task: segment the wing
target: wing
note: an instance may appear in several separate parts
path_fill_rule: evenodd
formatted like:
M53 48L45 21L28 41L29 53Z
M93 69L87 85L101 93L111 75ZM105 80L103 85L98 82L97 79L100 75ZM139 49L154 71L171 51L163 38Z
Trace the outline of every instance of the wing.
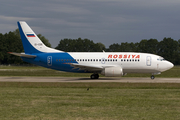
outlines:
M66 63L69 64L73 67L74 67L74 69L80 68L78 69L80 70L84 70L92 72L98 72L102 71L102 70L104 67L96 65L86 65L74 63Z

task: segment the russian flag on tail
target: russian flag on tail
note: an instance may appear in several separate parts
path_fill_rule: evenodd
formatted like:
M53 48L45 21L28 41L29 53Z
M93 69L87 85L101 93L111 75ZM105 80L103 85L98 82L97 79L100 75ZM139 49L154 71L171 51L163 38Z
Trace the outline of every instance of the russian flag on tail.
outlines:
M35 35L33 34L27 34L27 37L35 37Z

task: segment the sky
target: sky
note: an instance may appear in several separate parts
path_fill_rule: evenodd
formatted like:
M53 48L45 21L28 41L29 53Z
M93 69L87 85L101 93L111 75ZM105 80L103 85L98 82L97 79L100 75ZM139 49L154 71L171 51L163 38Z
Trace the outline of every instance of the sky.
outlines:
M116 43L120 44L123 42L139 42L143 39L156 39L159 41L163 40L164 37L170 37L175 40L180 40L180 0L1 0L0 5L0 33L4 34L17 29L17 21L26 21L36 34L41 34L46 37L54 48L59 44L60 40L65 38L76 39L80 38L92 40L96 43L101 42L107 47L112 44Z

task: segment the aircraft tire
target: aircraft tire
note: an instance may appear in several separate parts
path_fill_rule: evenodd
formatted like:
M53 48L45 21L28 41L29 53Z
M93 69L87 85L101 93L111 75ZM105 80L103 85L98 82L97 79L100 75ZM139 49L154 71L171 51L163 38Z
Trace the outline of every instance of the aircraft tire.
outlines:
M151 77L152 80L156 78L155 77L153 74Z
M97 74L93 74L89 77L92 79L98 79L99 77L99 75Z

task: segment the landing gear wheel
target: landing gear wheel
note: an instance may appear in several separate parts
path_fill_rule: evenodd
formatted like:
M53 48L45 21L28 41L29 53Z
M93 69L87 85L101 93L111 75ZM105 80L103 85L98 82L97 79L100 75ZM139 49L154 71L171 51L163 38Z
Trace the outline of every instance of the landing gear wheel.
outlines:
M99 75L97 74L95 74L95 78L98 79L99 77Z
M89 77L92 79L95 79L95 76L93 74Z
M151 77L152 81L155 77L153 74Z
M89 77L92 79L98 79L99 77L99 75L97 74L93 74Z

